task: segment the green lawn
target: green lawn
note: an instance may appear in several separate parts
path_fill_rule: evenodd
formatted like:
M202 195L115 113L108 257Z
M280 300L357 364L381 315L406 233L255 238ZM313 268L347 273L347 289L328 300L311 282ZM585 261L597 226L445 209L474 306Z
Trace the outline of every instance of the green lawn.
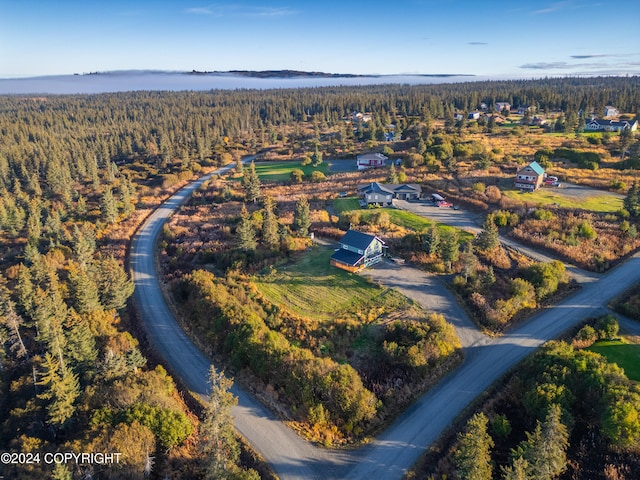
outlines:
M635 381L640 381L640 345L621 339L622 340L599 341L592 345L588 350L598 353L606 357L610 362L614 363L623 368L628 378Z
M433 220L404 210L400 210L393 208L376 209L361 208L358 202L357 198L343 198L333 200L333 206L336 212L340 214L342 212L355 210L360 212L360 217L362 222L367 223L374 214L383 210L389 215L389 219L391 223L416 232L420 232L425 230L431 226ZM473 236L467 232L459 231L461 240L466 241L471 240ZM441 233L455 228L444 224L437 224L438 228Z
M333 207L335 211L339 214L346 211L356 210L361 209L358 199L354 197L348 198L338 198L333 201Z
M325 161L315 168L311 165L302 166L300 161L286 161L282 162L260 162L255 165L256 171L259 177L264 180L277 182L289 180L291 172L296 169L301 169L306 177L314 171L320 171L326 175L328 171L328 165Z
M339 313L356 310L365 304L386 301L381 297L394 296L389 294L393 292L370 283L360 276L339 269L330 265L330 258L335 250L322 247L316 247L304 254L293 263L278 268L275 272L255 277L254 283L262 294L266 296L272 303L285 306L299 315L322 321L335 319Z
M582 195L578 197L563 194L562 188L545 188L543 187L535 192L525 193L515 190L505 190L501 193L507 197L521 202L534 203L538 205L545 206L557 204L557 206L570 209L577 208L597 212L615 212L623 208L623 199L595 191L594 190L593 195Z

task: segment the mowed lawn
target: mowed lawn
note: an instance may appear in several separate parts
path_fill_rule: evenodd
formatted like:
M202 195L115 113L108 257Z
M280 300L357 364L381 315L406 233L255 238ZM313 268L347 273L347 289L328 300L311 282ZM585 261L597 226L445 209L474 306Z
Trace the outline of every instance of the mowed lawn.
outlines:
M615 212L623 208L623 198L601 191L591 189L581 188L578 195L574 189L564 188L544 187L534 192L529 192L525 193L515 190L506 190L501 193L507 197L522 202L544 206L552 205L572 209L581 209L596 212Z
M376 208L372 209L366 208L361 208L357 198L343 198L339 199L334 199L333 206L337 213L342 213L348 211L359 211L361 222L368 223L373 215L382 211L386 212L389 216L389 221L393 224L415 232L421 232L427 230L435 221L405 210L401 210L393 208ZM455 228L444 224L436 223L440 233L454 229ZM461 241L467 241L473 238L471 234L463 231L459 231Z
M341 312L356 309L361 305L372 302L378 302L387 290L370 283L360 276L339 269L330 265L330 258L334 251L320 246L306 252L292 263L278 268L276 272L254 278L254 283L262 294L275 304L284 306L297 314L321 321L334 319Z
M316 167L310 165L302 166L300 161L286 161L282 162L259 162L255 164L256 172L261 179L267 181L272 181L277 182L289 180L292 171L298 169L302 170L305 176L309 176L314 171L320 171L326 175L328 171L328 165L325 161Z
M604 340L594 343L588 350L598 353L606 357L609 362L616 363L619 367L623 368L628 378L635 381L640 381L640 344L630 342L624 339L617 340Z

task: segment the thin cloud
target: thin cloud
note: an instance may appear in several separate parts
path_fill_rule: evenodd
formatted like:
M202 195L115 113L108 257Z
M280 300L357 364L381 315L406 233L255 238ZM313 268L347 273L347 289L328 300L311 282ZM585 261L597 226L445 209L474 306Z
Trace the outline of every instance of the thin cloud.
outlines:
M299 12L286 7L259 7L237 4L216 4L212 6L187 8L185 12L189 14L223 17L235 16L236 17L257 17L274 18L294 15Z
M205 7L193 7L195 8L190 8L185 11L185 12L189 14L206 15L212 15L213 11L209 8Z
M561 69L572 68L567 62L539 62L537 63L532 63L526 64L519 66L519 68L526 69L542 70L557 69Z
M483 45L488 45L488 43L486 42L473 41L471 42L467 42L468 45L480 46Z
M549 7L533 11L532 14L537 15L547 14L555 12L563 9L571 5L572 2L567 0L567 1L556 2L549 6Z

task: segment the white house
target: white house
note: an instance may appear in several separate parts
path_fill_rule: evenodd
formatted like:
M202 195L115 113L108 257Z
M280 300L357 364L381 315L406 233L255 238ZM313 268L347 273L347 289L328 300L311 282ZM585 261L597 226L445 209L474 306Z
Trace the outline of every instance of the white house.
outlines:
M369 153L367 154L359 155L357 158L357 166L358 170L362 170L367 169L385 167L385 161L389 158L381 153Z
M618 121L598 119L592 119L585 123L585 131L608 131L619 132L623 130L628 129L632 131L636 131L638 127L638 123L637 120L627 121Z

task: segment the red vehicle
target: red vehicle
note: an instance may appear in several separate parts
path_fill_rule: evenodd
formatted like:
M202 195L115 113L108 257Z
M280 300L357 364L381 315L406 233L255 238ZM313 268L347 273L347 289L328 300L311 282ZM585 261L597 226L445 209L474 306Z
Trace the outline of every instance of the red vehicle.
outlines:
M437 194L432 194L432 203L439 207L453 207L453 204L445 200L441 195Z

